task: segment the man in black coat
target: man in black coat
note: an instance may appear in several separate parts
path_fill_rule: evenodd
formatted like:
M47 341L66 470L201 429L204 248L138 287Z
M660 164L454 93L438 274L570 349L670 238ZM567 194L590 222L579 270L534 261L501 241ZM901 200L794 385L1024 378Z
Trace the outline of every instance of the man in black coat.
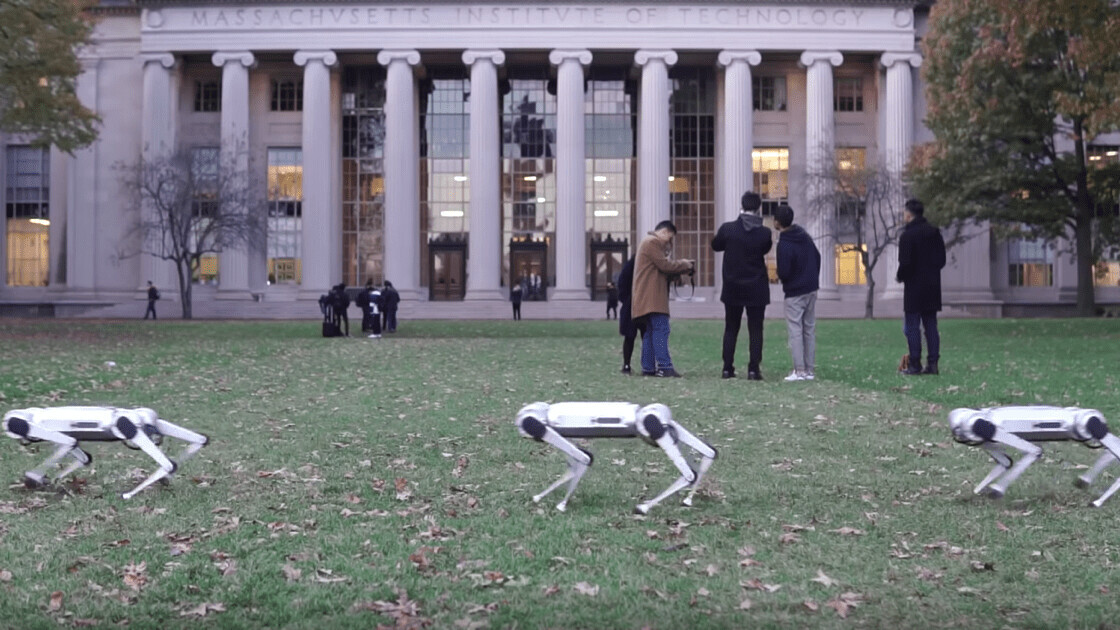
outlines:
M909 355L909 364L904 373L909 375L926 374L938 374L939 349L940 341L937 325L937 312L942 309L940 274L946 263L946 255L944 241L940 231L924 218L924 206L919 200L911 199L906 202L904 216L906 224L899 241L899 265L896 278L904 284L904 332L907 340ZM921 363L921 328L925 330L928 363L923 371Z
M725 304L725 325L723 341L723 378L735 378L734 357L743 311L747 314L749 342L748 380L762 380L760 369L763 344L763 323L766 307L770 301L769 277L764 257L772 247L771 230L764 226L760 215L761 199L757 193L748 190L741 198L742 210L738 219L722 224L710 244L715 252L725 252L722 267L723 285L720 299Z
M400 296L390 281L385 280L383 289L381 292L381 298L382 324L381 328L386 332L395 333L397 328L397 312L400 301Z

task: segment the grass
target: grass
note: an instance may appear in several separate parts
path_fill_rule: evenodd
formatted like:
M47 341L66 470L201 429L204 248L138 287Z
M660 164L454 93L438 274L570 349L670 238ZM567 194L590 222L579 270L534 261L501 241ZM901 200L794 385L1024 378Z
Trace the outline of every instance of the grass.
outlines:
M983 453L951 442L945 416L955 406L1046 404L1098 407L1117 426L1120 323L1113 320L943 320L942 376L907 378L894 373L904 345L899 321L821 321L817 382L782 384L789 363L782 324L767 323L763 383L719 379L721 322L676 321L671 346L684 380L628 378L618 374L620 339L612 322L404 322L400 333L381 340L318 338L316 323L119 322L103 323L5 320L0 330L0 408L81 404L154 407L163 417L208 434L213 441L165 487L152 487L126 503L118 497L153 466L147 457L114 444L90 444L95 463L59 489L30 492L17 482L48 453L46 447L0 442L0 532L0 626L27 628L74 626L186 627L200 622L230 628L508 627L527 628L851 628L1118 628L1116 516L1120 498L1096 510L1086 504L1115 479L1111 470L1089 492L1073 489L1072 480L1098 453L1073 444L1056 444L996 503L970 493L990 465ZM677 419L721 451L692 509L670 498L644 518L630 513L634 505L669 485L674 471L665 456L637 441L591 441L596 462L563 514L530 499L564 470L558 451L519 437L512 421L520 406L533 401L620 400L667 403Z

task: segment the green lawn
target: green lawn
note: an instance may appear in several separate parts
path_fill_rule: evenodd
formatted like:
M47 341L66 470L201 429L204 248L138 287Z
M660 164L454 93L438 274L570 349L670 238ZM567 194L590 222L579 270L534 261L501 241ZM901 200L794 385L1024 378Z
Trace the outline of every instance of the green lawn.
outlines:
M783 323L767 322L763 383L720 380L720 321L675 321L671 344L682 379L629 378L618 373L620 340L613 322L402 322L401 332L383 339L321 339L317 323L132 322L115 323L3 320L0 324L0 409L73 404L150 405L171 421L208 434L213 441L165 487L156 485L127 502L118 497L153 467L150 458L115 444L88 444L95 461L62 488L31 492L20 485L22 474L47 456L47 447L0 440L0 627L84 626L187 627L203 621L213 627L654 628L1120 628L1118 497L1096 510L1087 505L1116 477L1111 469L1087 492L1071 482L1099 453L1074 444L1046 444L1046 454L997 503L970 493L991 466L984 453L952 442L945 417L956 406L1043 404L1096 407L1120 428L1120 320L943 320L941 377L902 377L894 372L905 345L898 320L820 322L817 382L783 383L790 366ZM520 406L535 401L619 400L666 403L681 422L720 450L692 509L671 498L641 518L632 507L670 485L675 471L664 454L637 441L590 441L596 461L563 514L551 508L561 491L538 506L530 499L564 471L563 457L550 447L520 438L512 421ZM745 329L738 364L745 374Z

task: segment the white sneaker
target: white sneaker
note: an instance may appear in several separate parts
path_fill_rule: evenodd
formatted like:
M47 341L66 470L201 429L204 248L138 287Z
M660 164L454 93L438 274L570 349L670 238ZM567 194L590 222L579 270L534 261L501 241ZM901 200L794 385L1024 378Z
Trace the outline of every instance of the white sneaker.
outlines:
M367 336L369 337L367 338L376 339L380 339L382 336L378 334L371 334Z
M784 378L784 381L789 382L794 382L798 381L805 380L804 376L796 371L794 371Z
M807 380L811 381L815 379L815 374L812 372L806 372L803 376L803 380Z

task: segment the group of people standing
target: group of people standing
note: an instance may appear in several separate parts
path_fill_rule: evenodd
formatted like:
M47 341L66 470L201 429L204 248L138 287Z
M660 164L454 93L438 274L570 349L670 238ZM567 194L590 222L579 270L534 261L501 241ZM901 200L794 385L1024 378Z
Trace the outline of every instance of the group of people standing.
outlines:
M368 338L381 338L383 332L395 332L397 327L397 313L400 297L390 281L386 280L382 288L376 287L371 278L359 292L354 300L362 312L362 333L369 333ZM325 317L337 328L340 336L350 336L349 329L348 310L351 300L344 283L339 283L331 288L330 292L321 298L320 305Z
M725 308L722 379L736 378L735 353L744 312L747 318L749 346L747 380L762 381L763 319L770 300L770 280L765 258L773 246L771 231L762 223L760 195L749 191L742 196L740 217L721 225L711 242L712 250L723 253L721 301ZM625 263L618 278L617 295L620 302L619 330L623 338L623 374L632 374L631 360L637 335L642 336L641 375L658 377L681 377L672 362L668 344L670 324L668 291L670 282L683 274L695 274L695 261L669 257L676 228L672 221L662 221L641 242L634 257ZM908 200L904 212L906 224L899 241L899 265L896 278L904 284L904 332L907 340L909 359L905 374L938 374L940 340L937 325L937 313L941 308L940 272L946 263L944 242L939 230L924 220L924 208L920 201ZM776 208L772 217L779 236L777 248L777 276L782 285L789 346L794 369L783 379L788 382L815 380L815 312L822 256L809 234L794 222L794 210L784 203ZM921 364L921 332L924 328L928 354L925 369Z

